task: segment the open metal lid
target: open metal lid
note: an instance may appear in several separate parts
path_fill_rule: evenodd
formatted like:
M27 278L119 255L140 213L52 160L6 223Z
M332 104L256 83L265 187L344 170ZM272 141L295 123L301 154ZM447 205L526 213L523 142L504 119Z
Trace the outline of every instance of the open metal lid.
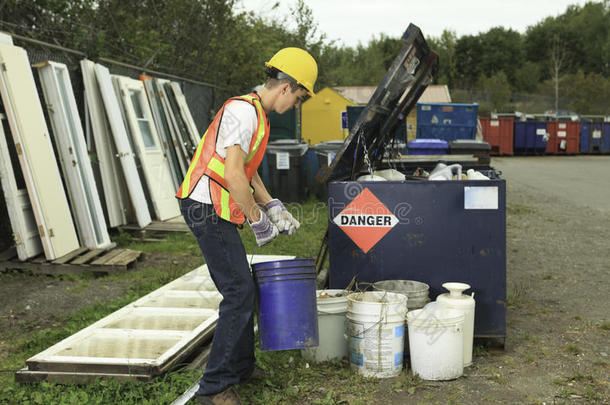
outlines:
M397 129L415 105L436 72L438 61L438 55L430 50L420 30L416 25L410 24L402 37L404 44L388 71L350 131L341 148L337 153L330 167L319 173L317 177L320 182L327 182L333 180L353 180L355 175L364 167L365 146L372 166L376 166L383 158L387 143L394 138Z

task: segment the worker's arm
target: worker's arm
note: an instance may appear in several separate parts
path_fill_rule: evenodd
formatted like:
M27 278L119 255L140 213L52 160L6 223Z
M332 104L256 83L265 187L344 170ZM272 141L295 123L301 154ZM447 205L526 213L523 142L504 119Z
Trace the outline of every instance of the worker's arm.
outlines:
M253 195L255 202L262 206L263 206L273 199L272 197L266 189L258 173L256 172L252 178L252 186L254 189L254 195Z
M225 171L225 179L227 183L229 193L235 202L242 210L251 223L260 221L260 211L250 190L250 185L244 170L246 154L239 145L234 145L226 148Z

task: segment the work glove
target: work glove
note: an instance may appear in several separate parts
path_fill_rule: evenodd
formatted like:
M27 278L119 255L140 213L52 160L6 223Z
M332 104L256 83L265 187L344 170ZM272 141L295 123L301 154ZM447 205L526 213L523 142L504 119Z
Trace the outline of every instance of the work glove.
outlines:
M255 235L257 245L261 247L270 242L278 236L279 232L277 226L271 223L267 215L260 209L260 217L259 221L253 223L248 220L250 226Z
M300 224L284 206L280 200L276 199L271 199L264 207L265 211L270 220L276 225L280 233L291 235L295 233L300 226Z

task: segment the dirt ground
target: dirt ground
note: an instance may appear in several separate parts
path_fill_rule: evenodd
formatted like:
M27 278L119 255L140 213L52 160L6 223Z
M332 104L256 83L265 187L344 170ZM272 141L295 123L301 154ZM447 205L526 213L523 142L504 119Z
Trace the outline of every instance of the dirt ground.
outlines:
M495 158L491 164L501 171L508 184L507 249L507 307L508 331L505 349L476 347L473 365L466 369L464 377L450 382L422 382L415 391L397 388L393 382L387 381L388 390L374 404L424 403L610 403L609 375L610 365L610 329L608 289L610 283L610 157L562 157ZM39 328L50 327L63 315L96 301L107 301L123 295L127 287L125 283L102 278L76 281L11 273L0 276L0 358L4 352L2 348L7 341L18 334ZM143 260L154 261L161 258L150 255Z

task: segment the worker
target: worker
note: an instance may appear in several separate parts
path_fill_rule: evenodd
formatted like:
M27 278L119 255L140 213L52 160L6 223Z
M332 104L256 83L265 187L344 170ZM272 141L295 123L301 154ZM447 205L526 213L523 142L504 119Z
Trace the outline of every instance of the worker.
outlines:
M209 404L240 404L239 395L233 386L246 380L263 378L266 372L254 365L254 334L255 286L246 255L238 230L247 221L255 236L257 245L261 247L276 238L279 233L291 235L301 226L280 201L271 197L256 171L263 158L270 132L268 114L274 111L281 114L297 106L308 96L312 96L318 70L314 58L307 52L298 48L285 48L280 50L265 64L267 79L261 91L228 99L218 112L200 142L181 186L176 195L180 200L182 216L196 238L216 287L223 297L219 307L219 316L207 365L196 395L198 402Z

